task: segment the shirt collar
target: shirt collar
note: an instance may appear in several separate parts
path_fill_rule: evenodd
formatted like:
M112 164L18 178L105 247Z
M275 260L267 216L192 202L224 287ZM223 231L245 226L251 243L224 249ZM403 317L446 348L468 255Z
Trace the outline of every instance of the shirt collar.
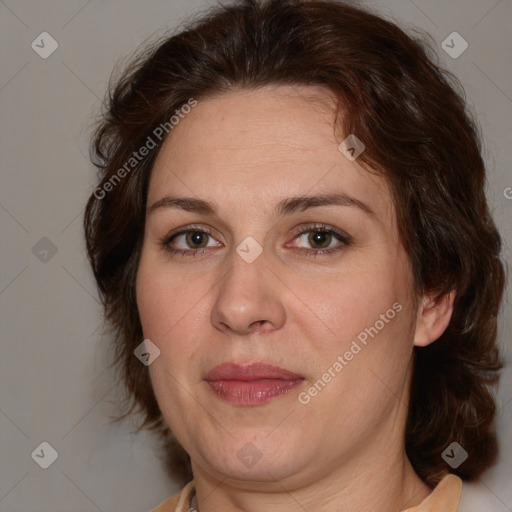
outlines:
M420 504L412 508L408 508L402 512L457 512L459 505L462 489L462 480L454 474L448 474L441 480L429 496Z

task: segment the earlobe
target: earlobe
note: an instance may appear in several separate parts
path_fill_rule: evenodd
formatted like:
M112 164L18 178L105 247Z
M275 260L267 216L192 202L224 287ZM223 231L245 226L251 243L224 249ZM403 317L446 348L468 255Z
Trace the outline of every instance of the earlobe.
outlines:
M437 297L429 295L424 296L419 306L414 339L414 345L424 347L434 342L441 336L448 326L452 316L454 302L456 291L452 291L444 295Z

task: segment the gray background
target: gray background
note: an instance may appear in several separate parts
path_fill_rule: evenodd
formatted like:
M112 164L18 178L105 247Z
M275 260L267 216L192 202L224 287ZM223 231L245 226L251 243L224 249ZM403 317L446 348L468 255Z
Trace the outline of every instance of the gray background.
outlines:
M2 190L0 201L1 250L2 260L0 284L2 352L0 362L0 510L7 512L68 512L111 511L140 512L151 509L178 489L167 477L155 453L156 444L148 434L133 435L134 423L112 424L109 418L118 412L119 390L107 365L107 338L101 335L101 310L85 256L81 223L84 204L93 187L95 174L88 160L89 128L99 108L111 70L118 59L130 55L144 39L178 25L183 19L214 2L197 0L110 1L100 0L8 0L0 2L1 64L0 86ZM458 75L482 126L489 172L488 198L505 240L505 256L509 261L512 232L511 114L512 108L511 39L512 3L508 0L427 0L384 0L364 3L399 20L403 27L422 27L434 37L442 64ZM512 383L510 367L510 335L512 331L509 289L501 320L500 342L508 362L498 399L502 454L499 463L476 484L465 487L462 510L512 511L511 463ZM30 455L42 441L48 442L58 451L58 459L47 469L39 468ZM42 59L30 45L44 30L50 33L60 46L48 59ZM470 44L467 50L455 60L446 54L440 44L455 30Z

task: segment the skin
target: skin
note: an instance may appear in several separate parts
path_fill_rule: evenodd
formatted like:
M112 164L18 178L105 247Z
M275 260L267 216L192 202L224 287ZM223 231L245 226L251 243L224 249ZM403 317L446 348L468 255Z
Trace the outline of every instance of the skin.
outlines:
M344 158L333 128L334 102L330 92L320 87L278 85L252 90L242 89L203 99L173 130L158 155L149 184L148 208L168 194L205 199L216 203L216 216L169 207L154 208L146 217L144 240L137 280L137 300L144 333L162 352L149 368L157 399L165 419L192 459L199 511L371 511L394 512L418 505L431 491L414 472L404 452L404 435L413 348L436 341L449 323L454 296L414 298L410 263L398 235L395 210L386 181ZM203 379L206 372L227 360L243 364L266 362L305 376L302 386L265 404L250 407L231 404L214 395ZM306 405L299 403L298 394L308 389L350 348L352 341L398 301L403 309ZM292 196L324 194L342 192L372 208L372 215L355 206L320 206L282 216L274 214L275 203ZM188 225L212 231L194 243L181 234L171 242L172 247L195 252L196 257L166 253L161 241ZM323 223L347 233L352 239L348 245L329 235L315 244L311 223ZM250 235L264 250L254 262L248 264L235 250ZM236 455L247 442L253 445L262 458L249 468ZM314 257L306 251L339 246L339 251Z

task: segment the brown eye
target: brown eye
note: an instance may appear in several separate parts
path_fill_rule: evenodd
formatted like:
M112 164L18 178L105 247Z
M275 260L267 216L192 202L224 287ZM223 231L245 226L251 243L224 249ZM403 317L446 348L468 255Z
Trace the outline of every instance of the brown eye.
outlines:
M188 246L192 249L201 248L205 247L208 241L209 234L202 231L188 231L186 234L185 241Z
M317 254L326 254L343 249L343 248L351 243L351 239L350 236L324 225L314 225L300 232L295 239L299 242L294 246L310 254L314 255ZM305 242L310 247L301 247L300 244Z
M172 233L159 242L166 252L183 256L198 256L206 252L209 248L222 246L206 228L201 228L189 225L188 229L183 229L176 233Z
M308 237L308 242L315 248L319 248L323 249L328 247L332 239L332 235L330 232L322 230L315 231L311 231Z

